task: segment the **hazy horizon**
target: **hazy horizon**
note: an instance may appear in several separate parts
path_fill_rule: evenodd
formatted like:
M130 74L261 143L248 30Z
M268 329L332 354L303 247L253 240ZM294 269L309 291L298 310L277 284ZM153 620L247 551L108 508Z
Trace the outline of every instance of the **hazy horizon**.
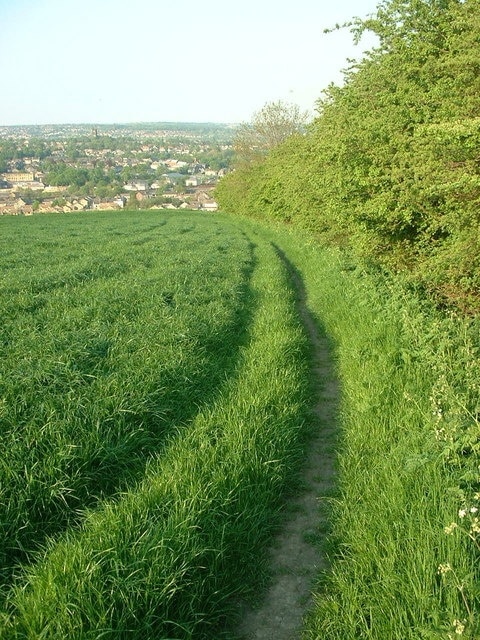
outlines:
M203 5L185 0L181 9L151 0L137 0L134 4L124 0L85 0L81 3L70 0L16 0L0 0L0 19L2 26L0 53L9 81L0 104L0 126L19 126L59 124L103 124L153 122L239 123L247 120L267 102L279 100L294 103L313 113L316 100L331 82L340 82L349 58L359 58L371 45L368 40L356 48L348 28L325 35L324 29L358 16L364 17L375 10L378 0L341 0L323 7L315 0L300 0L279 6L271 0L262 3L246 0L241 7L215 0Z
M97 127L122 127L148 125L190 125L219 126L232 127L237 126L240 122L199 121L169 120L141 121L117 122L99 122L95 121L75 122L49 122L27 123L5 124L0 124L0 128L24 128L47 127L63 127L63 126L96 128Z

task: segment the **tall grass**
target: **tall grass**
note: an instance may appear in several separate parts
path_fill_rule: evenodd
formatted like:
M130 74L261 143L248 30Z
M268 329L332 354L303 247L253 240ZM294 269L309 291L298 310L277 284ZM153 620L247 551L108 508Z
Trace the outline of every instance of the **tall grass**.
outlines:
M205 219L197 234L194 215L173 216L146 213L136 215L49 216L29 219L1 218L2 238L0 301L3 311L0 333L0 572L6 585L17 562L28 560L45 539L80 521L83 510L142 477L147 458L160 452L167 434L191 418L201 406L212 400L235 365L241 338L252 310L247 301L253 256L249 241L237 229L220 227L214 219Z
M479 461L479 321L445 316L398 283L388 282L349 262L338 253L317 247L312 241L281 232L277 241L303 275L311 309L332 339L342 391L341 428L339 449L340 493L334 504L333 526L336 549L331 572L321 580L315 598L316 604L305 629L305 639L372 640L444 639L460 637L480 638L479 547L480 472Z
M305 640L447 640L480 637L478 575L480 487L479 468L479 321L444 316L416 295L300 235L240 220L151 214L140 218L110 216L92 218L99 227L85 236L78 217L68 231L46 240L50 219L38 218L34 225L45 225L36 242L45 244L45 253L34 251L33 263L41 267L55 242L64 249L62 266L32 276L26 251L19 261L14 242L5 242L4 299L9 311L1 330L0 347L8 365L0 382L6 438L2 443L2 454L17 451L34 491L19 502L24 514L36 503L39 515L58 490L60 516L51 508L32 529L34 542L26 556L30 561L7 586L0 622L0 635L6 639L173 638L184 640L227 637L237 597L251 594L263 574L262 552L276 523L282 493L289 487L301 456L310 398L307 343L296 313L291 283L273 242L303 278L309 306L321 329L330 336L342 392L338 454L341 487L333 504L332 569L320 579L304 633ZM95 444L82 453L75 440L85 425ZM15 515L13 487L7 499L6 526ZM32 241L28 220L11 223ZM75 418L68 428L56 419L60 409ZM97 396L102 402L89 417L90 400ZM48 346L48 357L37 350L37 341ZM93 237L101 239L91 254L88 249ZM5 479L11 467L2 460Z
M214 400L200 407L192 422L170 434L161 454L150 461L144 478L113 500L105 501L95 510L88 512L80 529L70 531L49 543L44 555L11 590L2 620L2 638L204 638L219 637L234 608L234 597L247 594L259 578L261 551L275 524L281 496L292 477L292 471L301 454L308 385L305 339L293 304L294 298L285 269L270 244L256 239L255 264L246 301L254 314L245 328L235 367Z

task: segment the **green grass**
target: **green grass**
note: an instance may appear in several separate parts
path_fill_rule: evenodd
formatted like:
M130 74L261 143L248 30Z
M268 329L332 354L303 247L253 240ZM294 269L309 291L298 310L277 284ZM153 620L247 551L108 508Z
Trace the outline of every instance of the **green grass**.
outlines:
M304 633L305 639L372 640L444 639L458 637L480 638L479 545L478 511L480 507L479 346L479 321L443 315L397 283L387 282L350 263L337 252L321 249L307 238L281 232L277 241L302 274L311 310L332 340L342 393L338 455L340 485L332 519L334 552L331 571L321 579ZM452 522L456 525L451 535L447 531Z
M0 334L0 442L1 450L0 471L1 571L8 577L18 560L26 561L45 539L80 521L83 510L141 477L148 457L157 454L169 432L191 418L201 406L211 402L233 368L252 308L249 302L249 279L254 261L251 244L238 230L218 225L213 219L204 221L201 233L195 233L197 221L192 215L172 217L147 214L135 215L109 215L0 219L2 239L0 301L3 312Z
M224 371L224 383L202 403L196 403L189 421L183 420L170 430L159 454L150 458L143 477L112 499L103 499L96 509L86 512L79 525L50 540L37 562L25 569L9 590L3 616L2 638L188 638L213 637L235 609L233 596L247 595L259 579L260 553L276 523L279 498L293 480L293 470L301 454L308 387L305 340L296 313L287 272L270 244L256 239L248 288L240 279L242 298L234 299L243 324L235 325L237 334L226 338L224 330L220 335L226 342L219 346L230 353L237 343L239 347L232 369ZM226 282L209 282L214 290L207 294L210 321L204 320L209 336L213 329L214 314L221 301L212 302L222 289L231 289L233 274L246 272L244 267L221 256ZM223 238L241 238L243 262L252 263L252 245L237 229L222 221ZM191 322L196 325L202 312L197 289ZM206 245L205 234L213 223L205 222L198 231L197 244ZM142 355L141 359L144 375L153 364ZM189 261L198 268L198 245ZM195 394L198 380L189 380L190 393Z
M267 575L265 547L278 523L283 494L298 487L295 477L312 423L308 344L297 313L291 276L278 250L302 277L310 311L330 340L342 394L337 436L339 485L333 500L330 570L320 577L303 635L306 640L443 640L480 638L478 572L480 488L479 465L479 321L444 316L397 283L386 281L299 234L229 217L142 212L0 219L1 302L6 314L0 330L1 515L4 583L0 636L7 639L169 638L178 640L231 637L238 598L253 597Z

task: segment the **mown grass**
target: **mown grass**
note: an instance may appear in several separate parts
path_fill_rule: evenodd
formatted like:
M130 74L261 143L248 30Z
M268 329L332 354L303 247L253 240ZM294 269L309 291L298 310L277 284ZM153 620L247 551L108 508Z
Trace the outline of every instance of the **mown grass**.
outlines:
M307 345L296 312L288 275L270 244L257 239L249 285L238 304L251 314L235 336L227 338L221 330L222 348L230 353L231 345L239 345L235 365L215 395L200 405L188 425L183 421L168 436L160 455L151 458L143 478L86 513L80 526L50 540L46 549L10 589L0 623L3 638L219 638L235 607L236 596L248 594L261 575L260 552L274 527L281 494L288 486L301 453L308 391ZM225 258L225 265L234 272L238 269L231 254ZM227 236L238 234L224 219ZM251 257L250 242L245 242L244 253ZM204 242L204 231L198 226L199 242ZM189 381L189 389L195 394L195 381ZM218 308L210 304L210 316ZM201 317L190 311L196 321ZM215 281L213 288L223 286Z
M340 484L338 499L333 502L333 567L320 581L304 633L305 639L372 640L403 640L469 638L480 638L479 544L480 474L479 377L479 321L444 315L398 283L386 281L349 262L337 252L319 248L315 243L294 233L280 232L276 241L303 276L310 308L333 341L342 395L338 457Z

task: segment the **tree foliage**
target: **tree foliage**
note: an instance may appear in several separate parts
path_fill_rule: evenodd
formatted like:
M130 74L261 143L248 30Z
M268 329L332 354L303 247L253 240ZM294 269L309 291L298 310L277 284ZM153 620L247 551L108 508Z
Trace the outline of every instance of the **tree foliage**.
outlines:
M308 113L301 110L298 105L288 103L280 101L266 103L260 111L254 113L251 122L241 124L238 129L234 141L234 147L239 161L247 163L264 158L269 151L282 143L291 136L303 132L308 120Z
M318 115L304 137L285 140L264 158L261 170L257 167L227 176L218 194L221 205L231 210L246 210L292 221L309 227L349 246L370 261L397 272L401 271L442 299L469 309L480 307L480 0L387 0L380 3L375 14L364 21L356 19L351 27L356 36L369 29L377 33L379 45L346 71L343 86L329 86L317 104Z

